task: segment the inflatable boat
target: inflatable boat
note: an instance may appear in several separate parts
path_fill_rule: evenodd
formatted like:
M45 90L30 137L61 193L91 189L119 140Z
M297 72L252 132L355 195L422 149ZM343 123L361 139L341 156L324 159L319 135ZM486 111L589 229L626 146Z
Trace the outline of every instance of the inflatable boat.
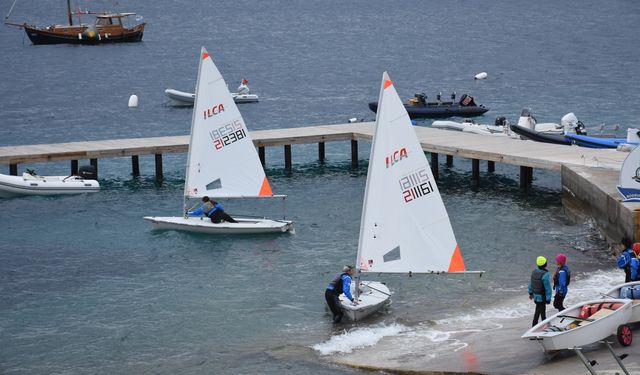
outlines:
M472 117L481 115L490 110L482 105L477 105L473 97L467 94L462 95L459 101L455 102L455 94L452 95L452 101L441 101L439 94L436 102L427 102L427 96L423 93L413 95L415 96L403 105L411 118L444 118L456 116L465 117ZM373 112L377 112L378 102L370 102L368 105Z

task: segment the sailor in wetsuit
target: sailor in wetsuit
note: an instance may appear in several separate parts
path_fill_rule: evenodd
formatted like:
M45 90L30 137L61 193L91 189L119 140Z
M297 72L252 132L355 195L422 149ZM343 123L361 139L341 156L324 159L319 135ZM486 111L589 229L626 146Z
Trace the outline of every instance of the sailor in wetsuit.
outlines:
M355 267L347 265L343 267L343 272L334 278L328 285L325 292L325 299L333 315L333 319L334 323L339 323L344 315L340 304L339 297L343 292L347 298L356 306L359 302L353 297L350 291L351 277L355 272Z
M199 216L204 215L210 218L213 223L219 223L223 221L231 223L238 223L231 216L226 213L221 205L215 201L211 201L208 196L204 196L202 199L203 204L195 210L186 212L188 216Z

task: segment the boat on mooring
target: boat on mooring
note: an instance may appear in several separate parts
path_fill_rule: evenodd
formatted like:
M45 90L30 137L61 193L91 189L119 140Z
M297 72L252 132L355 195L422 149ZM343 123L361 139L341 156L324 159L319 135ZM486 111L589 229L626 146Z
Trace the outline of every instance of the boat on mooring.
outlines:
M381 282L362 280L362 274L400 273L411 276L417 274L480 273L482 271L467 271L446 210L430 167L419 142L410 119L386 71L383 75L379 98L380 107L377 113L366 183L356 262L356 275L352 284L352 293L359 302L355 305L343 295L339 297L345 316L352 321L360 321L389 303L391 294L388 287Z
M191 93L169 88L164 91L166 96L170 99L169 105L179 107L190 107L194 105L196 93ZM243 79L243 82L236 92L231 93L234 102L238 104L243 103L251 103L259 101L259 96L250 92ZM242 89L243 85L247 88L246 90Z
M143 218L153 223L155 229L165 229L214 234L280 233L293 231L293 221L253 217L234 217L237 223L229 222L213 223L206 217L189 217L187 204L190 199L207 197L229 199L272 198L285 199L285 195L274 195L259 158L258 154L241 115L222 76L208 53L203 46L200 55L195 101L192 118L185 182L183 205L180 216L161 217L157 216L148 216Z
M457 116L464 117L472 117L481 115L490 110L482 105L477 105L474 98L468 94L463 94L458 102L455 99L455 92L451 96L451 101L441 101L441 94L437 94L437 100L433 102L427 102L427 96L423 93L416 93L404 106L410 118L444 118ZM370 102L368 105L373 112L377 112L378 102Z
M33 170L27 169L21 176L17 176L0 174L0 198L6 198L34 195L57 195L87 193L97 192L101 189L99 183L96 179L95 167L90 166L82 166L77 175L59 176L43 176L39 175Z
M55 44L104 44L134 42L142 41L145 23L128 22L133 17L138 22L138 16L134 13L111 13L107 12L95 13L78 9L74 14L72 10L70 0L67 0L67 7L68 25L37 26L26 23L18 23L5 21L5 24L23 28L31 41L34 45ZM84 14L95 17L94 23L90 24L82 23L81 18ZM73 24L73 18L75 14L78 18L78 24Z

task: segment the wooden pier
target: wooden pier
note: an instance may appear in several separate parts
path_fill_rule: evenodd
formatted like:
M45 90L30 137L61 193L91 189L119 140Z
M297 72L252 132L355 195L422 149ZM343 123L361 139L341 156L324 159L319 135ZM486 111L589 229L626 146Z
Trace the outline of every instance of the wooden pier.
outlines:
M479 181L480 160L487 160L487 170L492 173L496 162L515 165L521 168L520 178L521 186L525 188L532 182L533 168L561 171L562 166L576 166L599 167L619 170L627 153L606 149L593 149L518 140L507 137L492 137L460 132L416 126L415 129L424 151L431 154L432 166L437 177L438 155L445 154L447 165L452 165L454 157L472 159L472 178ZM99 158L122 157L131 157L133 176L140 176L139 155L155 155L155 176L162 180L162 155L169 153L185 153L188 149L189 136L161 137L123 139L0 147L0 164L9 164L9 174L17 175L17 164L56 161L71 161L71 174L77 173L79 160L88 160L97 168ZM303 127L256 131L250 133L261 160L265 164L265 147L283 147L286 169L292 169L292 145L318 143L318 160L325 161L325 143L335 141L350 141L352 165L356 167L358 163L358 140L372 140L374 126L373 122Z

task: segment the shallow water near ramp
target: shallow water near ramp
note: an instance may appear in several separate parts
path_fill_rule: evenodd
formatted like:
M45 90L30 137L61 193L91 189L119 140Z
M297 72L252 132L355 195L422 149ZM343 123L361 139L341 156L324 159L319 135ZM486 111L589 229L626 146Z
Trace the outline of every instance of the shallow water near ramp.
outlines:
M266 173L275 194L288 194L284 210L279 202L222 201L229 213L263 215L294 220L295 234L234 237L152 230L144 215L181 215L186 154L163 155L164 181L154 182L154 157L140 156L141 177L133 178L130 158L99 159L100 193L72 196L0 199L0 373L19 374L47 373L236 374L269 373L347 374L363 372L335 363L349 356L367 364L378 359L405 363L469 350L476 332L496 332L504 340L513 340L514 322L533 313L525 289L536 256L565 252L574 273L568 304L593 295L620 279L607 246L588 223L575 224L567 220L560 201L560 175L535 169L532 193L520 193L517 167L497 163L495 173L487 174L483 162L480 187L471 187L471 161L455 158L451 169L441 163L438 184L468 269L486 271L485 275L419 277L371 275L391 287L393 304L362 324L333 325L325 309L324 288L344 264L355 262L369 150L368 142L359 142L359 167L351 169L349 142L326 143L326 163L318 163L318 145L293 145L293 171L285 172L282 148L266 148ZM84 7L138 12L148 23L142 43L106 46L32 46L22 30L7 27L1 34L0 146L188 134L192 114L190 109L167 107L163 89L194 90L199 47L207 48L231 89L244 77L262 101L238 106L250 130L344 123L350 118L375 119L366 102L377 100L381 74L387 70L403 100L423 90L428 96L469 93L492 110L476 120L488 124L501 115L514 122L523 107L530 107L540 122L555 122L571 111L591 129L610 133L620 123L620 133L637 120L640 79L635 33L640 16L640 6L628 1L536 2L525 9L517 2L502 1L475 5L462 1L394 6L382 1L329 2L279 1L264 3L238 1L176 3L164 1L150 3L93 1ZM10 19L45 24L64 22L64 10L58 1L17 2ZM17 166L52 175L68 173L68 162ZM537 366L539 350L533 346L524 365ZM140 100L139 108L127 109L127 97L135 92ZM486 81L472 79L480 71L489 72Z

